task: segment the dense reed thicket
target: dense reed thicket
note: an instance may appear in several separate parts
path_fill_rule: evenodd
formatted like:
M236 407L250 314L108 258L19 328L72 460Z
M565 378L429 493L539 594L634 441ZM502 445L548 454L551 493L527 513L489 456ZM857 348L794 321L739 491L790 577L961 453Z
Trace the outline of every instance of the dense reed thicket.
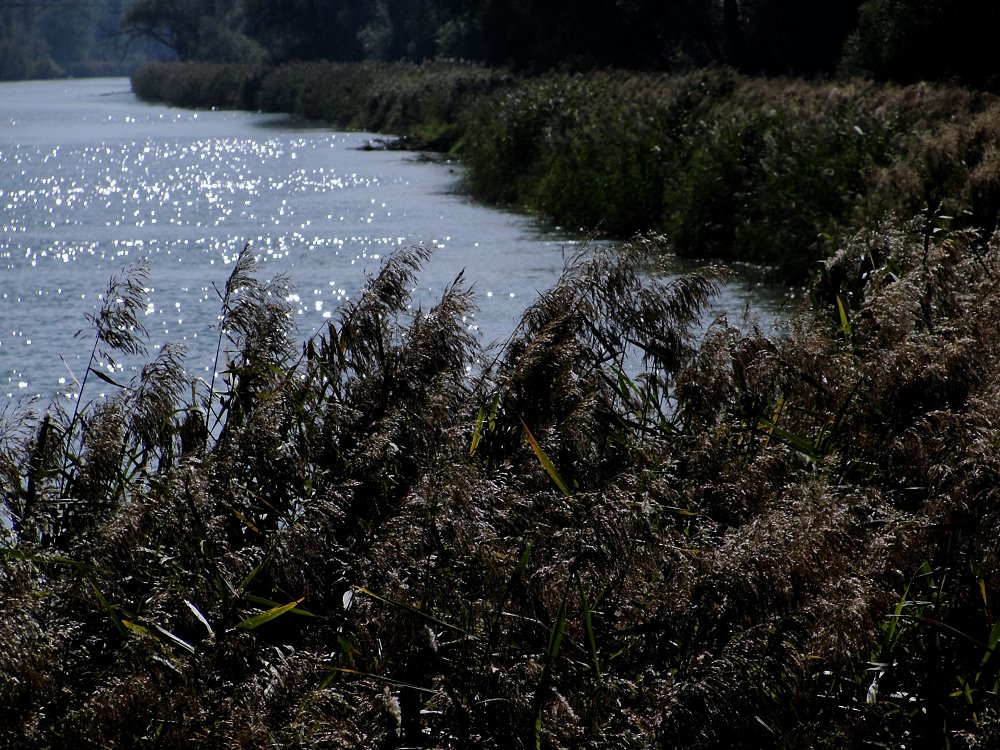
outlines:
M245 109L290 113L304 118L329 121L342 128L410 136L415 147L448 151L454 147L461 134L462 115L476 100L512 83L514 79L508 72L471 65L442 62L415 64L309 62L272 66L238 64L172 63L153 63L139 68L132 76L132 88L139 97L187 107Z
M676 253L691 257L719 257L769 265L785 277L800 280L859 227L869 226L890 211L906 217L922 211L952 216L957 226L980 228L984 238L996 228L1000 200L1000 99L956 87L878 85L861 81L824 83L752 78L722 69L677 76L617 72L520 78L476 66L448 64L295 64L273 68L175 63L143 67L132 78L137 95L187 106L241 107L293 113L350 128L406 135L411 147L447 150L460 156L466 168L466 187L476 198L534 212L570 229L622 237L645 231L665 232Z
M432 310L407 313L407 291L429 251L419 246L396 254L320 336L295 344L284 279L260 280L249 251L243 252L222 295L220 349L231 364L213 383L185 380L180 350L167 349L111 399L89 401L86 385L75 413L7 414L0 436L4 528L0 556L0 743L9 748L150 747L714 748L905 746L989 747L1000 741L997 699L1000 571L997 427L1000 422L1000 243L924 219L859 234L826 264L811 307L779 338L744 334L720 319L700 343L690 337L719 274L710 269L670 281L654 273L663 240L643 237L616 250L584 246L569 260L562 278L530 307L508 345L487 356L460 321L476 302L460 277ZM94 360L142 349L140 265L112 281L95 323ZM641 376L626 376L625 360L644 363Z

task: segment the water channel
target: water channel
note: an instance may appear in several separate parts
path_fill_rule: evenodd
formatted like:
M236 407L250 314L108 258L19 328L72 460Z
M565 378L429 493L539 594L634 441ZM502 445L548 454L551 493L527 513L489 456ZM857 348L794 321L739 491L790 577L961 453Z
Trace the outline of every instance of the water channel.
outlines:
M87 364L92 338L84 314L95 312L110 278L141 257L151 260L144 324L153 350L169 340L187 343L190 374L208 377L214 358L219 295L239 249L251 241L265 278L282 272L292 278L298 335L304 337L321 328L396 248L432 242L437 248L414 290L414 305L430 306L462 270L475 290L480 312L466 321L488 343L507 337L523 309L556 279L574 242L540 228L532 219L474 204L456 192L459 167L402 152L362 150L374 136L299 125L283 115L179 110L137 101L125 79L0 83L0 405L36 395L45 400L60 392L71 398ZM781 301L754 284L737 280L725 287L712 312L740 320L748 309L769 326Z

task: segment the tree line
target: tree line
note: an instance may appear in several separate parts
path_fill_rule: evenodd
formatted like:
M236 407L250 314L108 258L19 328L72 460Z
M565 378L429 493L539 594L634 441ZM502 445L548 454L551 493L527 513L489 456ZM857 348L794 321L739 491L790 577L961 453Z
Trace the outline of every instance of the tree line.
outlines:
M810 4L779 0L0 0L0 80L127 72L137 60L169 55L184 60L279 63L296 60L372 61L421 61L437 58L462 59L527 73L615 68L677 72L705 66L726 65L744 73L817 77L857 74L888 81L939 80L993 89L1000 83L1000 62L989 53L1000 26L1000 8L987 0L819 0Z
M819 0L809 3L782 0L378 0L137 0L124 12L123 27L132 36L149 37L171 48L180 59L219 61L361 60L420 61L435 58L457 58L534 73L550 70L576 71L610 67L673 72L711 65L728 65L744 73L814 77L853 74L906 83L929 78L995 89L1000 73L1000 61L990 54L990 41L1000 29L1000 7L987 0Z
M0 80L126 74L140 61L155 57L169 56L174 51L152 42L149 38L123 34L122 19L135 3L131 0L0 0Z

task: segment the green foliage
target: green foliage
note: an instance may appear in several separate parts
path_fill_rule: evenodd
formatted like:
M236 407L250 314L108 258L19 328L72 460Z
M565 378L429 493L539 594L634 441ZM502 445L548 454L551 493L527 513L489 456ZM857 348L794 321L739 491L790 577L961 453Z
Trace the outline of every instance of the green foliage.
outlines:
M181 60L249 62L266 58L275 63L327 60L339 62L379 61L420 63L433 59L460 59L532 73L551 71L589 71L609 68L682 71L702 66L728 64L745 71L806 75L833 72L844 40L854 26L856 3L823 3L807 12L786 0L705 2L678 0L669 2L582 0L576 2L509 0L376 0L217 0L199 4L188 0L138 0L128 7L123 24L128 34L148 36L175 51Z
M228 64L174 63L150 63L138 68L132 76L132 87L137 96L150 100L164 101L176 106L233 109L256 109L258 88L266 72L266 67L250 64Z
M95 75L122 75L131 70L138 61L148 58L155 51L147 45L138 46L130 51L121 42L116 35L126 0L111 0L99 3L82 3L75 0L53 0L33 3L4 0L0 5L0 80L8 80Z
M180 61L196 60L214 62L249 63L262 61L266 56L264 49L243 32L244 10L240 2L217 0L202 3L198 0L134 0L124 11L121 17L122 31L134 38L149 38L175 53Z
M880 86L866 83L819 84L751 79L723 69L678 76L614 73L517 79L503 72L458 63L364 64L297 63L278 67L176 63L145 66L132 79L137 94L188 106L250 107L326 120L343 127L399 134L408 147L451 151L463 158L465 187L479 199L527 209L584 235L595 229L615 238L652 230L666 233L674 250L684 256L729 258L770 266L781 275L801 282L849 233L890 213L906 216L928 209L955 217L956 226L978 227L986 237L997 224L1000 202L1000 105L995 97L954 88Z
M863 209L867 171L892 156L886 152L888 133L867 112L869 91L859 89L756 82L723 70L678 77L602 75L532 79L482 105L475 114L463 148L469 190L483 198L528 207L573 228L599 228L615 237L643 228L663 229L682 255L730 257L780 266L788 276L800 276L827 251L818 238L824 234L835 235L856 224Z
M499 367L470 380L469 365L484 358L462 321L473 301L459 278L433 309L408 315L408 293L430 250L419 246L393 256L328 330L307 342L298 358L291 353L283 280L260 281L248 248L241 254L223 291L219 337L226 371L192 404L185 404L179 362L164 354L108 400L87 402L85 382L73 417L47 416L35 434L17 427L4 444L5 510L14 523L4 541L3 596L12 605L0 622L8 648L3 660L8 711L0 730L11 747L99 740L123 745L149 740L167 746L261 733L288 738L307 719L306 745L348 738L368 744L391 737L394 714L402 737L442 736L460 719L458 741L507 736L513 725L526 742L563 733L551 714L560 684L577 678L606 681L609 660L599 606L619 584L584 559L565 565L576 542L539 535L576 506L594 514L597 495L567 496L552 505L548 474L558 475L554 464L528 471L507 492L516 493L510 506L493 503L513 461L524 466L548 449L585 484L582 464L614 436L620 451L651 438L635 424L616 420L609 411L622 395L600 369L610 359L622 366L625 336L663 369L659 383L686 357L686 333L711 291L711 274L662 284L641 274L661 248L648 239L621 250L582 249L558 286L536 305ZM141 302L140 266L111 281L96 327L95 357L142 352L144 334L127 315ZM549 372L558 409L529 412L541 440L497 440L512 417L528 407L527 383ZM497 408L474 456L467 456L473 405L490 395ZM228 703L238 682L262 711ZM593 523L636 523L608 507ZM552 629L544 623L555 590L564 590ZM563 660L568 648L590 654L582 668ZM415 590L405 583L410 568L431 573ZM336 718L351 701L364 709L345 722ZM74 683L47 699L35 687ZM577 412L563 436L557 430L567 407ZM441 683L435 673L452 660L457 668ZM540 572L553 565L562 570L552 582ZM379 696L383 685L398 693L386 704ZM509 673L512 684L496 683L496 671ZM569 317L558 308L574 296ZM607 562L625 549L616 541Z
M243 64L305 62L425 62L433 60L462 60L531 74L620 70L682 73L704 67L727 66L748 75L826 77L838 72L895 82L952 81L995 91L999 73L990 49L1000 18L992 3L981 0L828 0L807 6L788 0L690 0L609 2L605 0L296 0L111 0L97 4L58 0L42 3L0 2L0 78L73 75L116 74L144 57Z

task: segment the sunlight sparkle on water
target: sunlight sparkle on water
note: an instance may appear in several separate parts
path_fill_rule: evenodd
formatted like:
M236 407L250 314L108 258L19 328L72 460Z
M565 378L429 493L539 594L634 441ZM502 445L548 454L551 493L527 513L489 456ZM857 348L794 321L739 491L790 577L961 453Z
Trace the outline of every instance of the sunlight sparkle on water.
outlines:
M542 237L530 220L475 206L455 194L455 167L423 162L405 153L364 151L370 136L301 128L281 117L229 112L190 112L137 103L124 79L88 79L69 82L35 82L17 87L0 83L0 121L11 123L0 131L0 385L8 394L39 393L47 397L60 388L73 388L84 371L93 339L84 315L94 313L110 278L144 257L151 261L151 273L141 314L152 352L171 339L188 343L187 366L191 372L206 373L213 358L222 289L241 248L250 241L263 279L285 273L295 289L288 297L300 338L320 329L351 299L394 249L420 243L435 244L438 249L417 283L413 308L429 309L462 270L468 283L476 285L479 308L464 324L504 337L525 304L553 282L561 269L566 240ZM135 373L131 362L121 374L125 381Z

